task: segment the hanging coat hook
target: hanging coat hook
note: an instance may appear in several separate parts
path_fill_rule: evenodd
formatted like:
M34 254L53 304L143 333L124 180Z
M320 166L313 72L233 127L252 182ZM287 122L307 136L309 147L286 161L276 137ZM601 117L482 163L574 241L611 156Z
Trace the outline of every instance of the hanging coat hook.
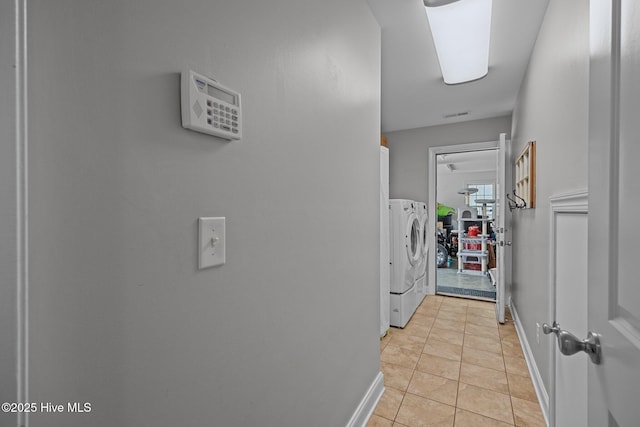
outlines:
M526 203L525 199L516 194L515 188L512 192L513 196L507 193L506 195L507 201L508 199L508 205L511 212L515 209L521 209L526 208Z

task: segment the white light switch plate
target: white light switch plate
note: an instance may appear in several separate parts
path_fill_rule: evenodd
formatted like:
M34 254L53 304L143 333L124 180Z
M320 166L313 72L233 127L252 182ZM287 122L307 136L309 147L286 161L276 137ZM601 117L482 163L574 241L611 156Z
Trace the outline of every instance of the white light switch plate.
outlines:
M225 246L226 242L225 235L225 217L202 217L198 219L199 233L199 257L198 268L201 269L225 264Z

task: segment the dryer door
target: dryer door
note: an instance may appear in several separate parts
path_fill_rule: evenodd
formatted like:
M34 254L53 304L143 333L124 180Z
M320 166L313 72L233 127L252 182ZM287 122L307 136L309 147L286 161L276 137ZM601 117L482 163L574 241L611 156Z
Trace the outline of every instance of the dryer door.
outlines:
M420 225L419 220L415 214L412 214L409 216L409 220L407 224L407 229L405 235L405 243L407 250L407 255L410 262L411 266L415 266L419 260L422 254L421 247L420 229Z
M425 260L428 258L428 247L429 249L428 240L428 215L424 214L421 220L421 233L422 253Z

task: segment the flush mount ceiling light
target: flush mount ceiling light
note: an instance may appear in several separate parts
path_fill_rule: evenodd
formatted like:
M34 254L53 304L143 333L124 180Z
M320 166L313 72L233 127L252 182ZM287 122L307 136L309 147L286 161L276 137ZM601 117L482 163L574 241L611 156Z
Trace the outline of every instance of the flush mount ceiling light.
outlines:
M487 75L488 71L489 46L490 38L492 0L424 0L425 7L443 77L446 84L458 84L479 79Z

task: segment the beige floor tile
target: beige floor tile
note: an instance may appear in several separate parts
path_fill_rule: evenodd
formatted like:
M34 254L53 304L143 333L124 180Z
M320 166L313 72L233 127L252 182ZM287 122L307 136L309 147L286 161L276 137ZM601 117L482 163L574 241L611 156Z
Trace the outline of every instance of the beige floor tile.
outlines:
M453 406L456 405L458 383L457 381L434 375L417 371L415 371L408 388L406 392L413 394Z
M409 334L420 337L427 338L428 335L430 330L430 327L424 325L411 322L410 322L405 326L404 331Z
M481 308L494 311L495 313L495 304L494 302L478 300L469 300L468 307L472 308L473 307L477 308Z
M430 303L425 301L416 309L416 313L434 317L437 312L439 308L440 303Z
M391 338L391 334L389 330L386 335L380 338L380 344L381 350L388 344Z
M404 397L404 393L398 390L391 388L386 388L375 409L374 414L387 419L394 420L396 416Z
M384 376L384 381L385 387L390 387L395 388L402 391L406 391L410 381L414 370L385 362L381 362L381 370Z
M509 394L509 386L506 375L504 372L480 366L470 364L462 362L460 376L460 382L506 394Z
M420 304L420 308L425 306L430 307L440 307L441 304L442 306L442 298L437 298L437 296L435 295L427 295L427 297L426 298L422 300L422 304Z
M367 421L366 427L393 427L394 422L390 420L379 416L374 414L375 415L372 415L368 422Z
M460 371L460 361L453 360L425 353L423 353L420 358L416 367L417 371L428 373L454 380L458 380Z
M466 322L463 320L459 321L442 319L437 318L434 322L433 327L444 329L454 330L455 331L462 332L465 330Z
M538 401L537 397L532 381L528 376L512 375L508 375L509 388L511 396L514 396L521 399L532 401L537 403Z
M508 395L477 387L460 382L458 396L457 407L472 412L491 418L508 423L513 423L513 414L510 397Z
M508 340L502 340L502 348L503 356L508 357L515 357L524 358L524 355L521 346L519 342L515 342Z
M435 426L440 427L453 426L455 414L455 408L429 399L407 393L398 412L395 421L409 427L418 427Z
M502 336L503 333L517 332L516 331L514 322L510 320L506 320L504 324L498 324L498 327Z
M412 325L412 327L407 327L403 328L405 329L392 327L393 332L392 337L405 336L412 336L421 338L426 339L430 330L430 328L424 325Z
M499 325L499 331L501 338L513 337L518 338L517 331L514 326L508 326L513 324L506 323L505 325Z
M480 350L468 347L463 347L462 362L494 369L500 371L505 371L504 363L502 355L482 350Z
M530 375L526 361L524 358L516 357L504 357L505 365L507 373L511 375L518 375L522 376L529 377Z
M494 328L498 328L498 324L495 318L484 317L475 315L471 316L472 315L468 315L467 318L467 323Z
M461 345L453 344L447 342L429 338L426 343L424 347L423 352L429 354L453 360L460 361L461 359L462 347Z
M518 343L520 342L517 333L510 333L502 335L501 336L501 341L508 341L512 343Z
M412 323L414 323L429 327L433 326L432 325L435 320L435 311L432 315L423 313L416 312L412 317L410 321Z
M435 327L430 330L429 339L435 339L448 342L454 344L462 345L463 341L464 333L459 331L455 331L448 329L444 329L439 327Z
M533 402L512 397L511 397L516 424L517 427L546 427L546 422L542 413L539 405L537 402Z
M469 307L467 311L467 315L471 317L474 316L485 317L490 319L495 320L496 318L495 310L492 308L487 308Z
M513 321L508 316L505 324L498 324L494 317L495 303L440 296L428 296L422 303L405 329L393 328L380 340L381 364L386 390L367 426L376 427L452 426L465 427L546 426L539 406Z
M465 322L466 318L466 313L457 311L448 311L441 308L438 312L436 316L436 320L457 321Z
M456 410L455 422L454 426L457 427L513 427L513 424L505 423L500 421L467 411L460 409Z
M488 328L480 325L476 325L471 323L467 323L465 329L465 333L470 334L477 336L483 336L495 338L499 340L500 336L497 328L488 327Z
M500 341L496 337L477 336L470 334L465 333L464 340L464 347L468 347L493 353L502 354L502 347Z
M439 308L439 312L446 312L451 313L466 314L468 309L469 308L465 305L459 304L447 304L443 303Z
M414 369L420 356L420 353L404 348L390 344L381 352L381 361L401 366L407 368Z
M470 300L465 298L447 297L443 297L442 304L442 306L463 306L467 307L469 304Z
M426 338L405 334L396 334L391 337L389 344L394 345L411 350L415 352L421 352L424 345L426 341Z

